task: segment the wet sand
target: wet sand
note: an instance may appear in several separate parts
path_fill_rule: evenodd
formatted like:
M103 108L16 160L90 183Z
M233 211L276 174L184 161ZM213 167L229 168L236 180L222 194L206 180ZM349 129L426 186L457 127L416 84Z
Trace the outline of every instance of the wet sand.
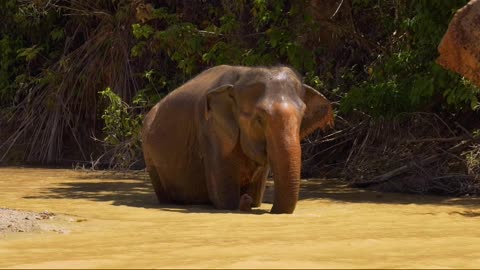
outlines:
M272 215L268 213L271 204L266 203L251 213L219 211L207 206L158 205L145 174L127 175L99 172L82 172L62 169L0 168L0 207L37 212L49 211L56 214L75 217L76 222L62 224L70 233L62 234L47 231L12 233L0 238L0 268L378 268L480 268L480 198L452 198L375 192L349 188L334 180L311 180L302 182L301 198L293 215ZM271 189L265 198L271 202Z

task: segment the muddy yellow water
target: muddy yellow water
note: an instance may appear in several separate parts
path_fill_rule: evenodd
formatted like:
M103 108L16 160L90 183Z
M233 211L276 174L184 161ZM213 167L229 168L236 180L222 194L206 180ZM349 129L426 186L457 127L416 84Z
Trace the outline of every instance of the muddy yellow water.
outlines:
M76 221L64 225L68 227L69 234L46 232L10 234L0 240L0 267L5 268L240 268L473 268L480 268L480 200L475 198L454 199L442 197L380 193L348 188L337 181L325 180L303 181L300 201L294 215L273 215L266 213L272 205L267 203L250 214L214 210L207 206L158 206L145 175L113 175L109 173L50 169L0 168L0 207L34 211L50 211L60 215L74 216Z

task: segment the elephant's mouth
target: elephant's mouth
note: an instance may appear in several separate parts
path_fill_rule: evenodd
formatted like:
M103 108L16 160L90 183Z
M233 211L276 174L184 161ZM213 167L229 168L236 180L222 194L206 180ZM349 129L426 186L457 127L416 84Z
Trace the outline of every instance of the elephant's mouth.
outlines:
M260 166L266 166L268 163L268 156L267 154L265 142L252 142L247 139L244 139L244 136L240 136L240 144L243 151L246 156Z

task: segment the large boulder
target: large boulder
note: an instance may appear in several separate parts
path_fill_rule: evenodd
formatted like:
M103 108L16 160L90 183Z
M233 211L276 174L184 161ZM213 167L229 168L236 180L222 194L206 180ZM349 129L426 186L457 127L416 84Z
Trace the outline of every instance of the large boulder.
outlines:
M480 87L480 0L471 0L467 5L457 11L449 25L448 29L441 42L438 48L440 55L437 60L439 64L446 68L456 72L462 75Z

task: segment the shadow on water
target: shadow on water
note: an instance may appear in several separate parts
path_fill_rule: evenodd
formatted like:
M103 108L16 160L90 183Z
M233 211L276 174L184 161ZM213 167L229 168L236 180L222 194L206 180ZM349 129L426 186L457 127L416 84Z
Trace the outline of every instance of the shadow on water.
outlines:
M163 211L185 213L222 213L245 214L245 212L235 211L219 210L210 205L159 204L156 197L149 179L145 173L134 173L136 174L108 172L99 174L100 173L89 173L74 177L80 181L70 181L58 184L54 187L42 189L39 195L33 196L26 196L25 199L80 199L103 202L110 202L114 205L136 207L152 209L158 209ZM262 209L254 209L248 214L264 214L270 212Z
M39 195L24 197L28 199L83 199L97 201L111 202L116 205L156 209L166 211L188 213L245 213L218 210L208 205L159 205L147 176L143 173L101 173L89 173L74 177L80 181L70 181L58 184L54 187L43 189ZM419 195L381 192L350 187L338 180L323 180L312 179L302 182L300 192L300 200L314 200L323 199L346 203L367 203L390 204L423 204L456 205L468 207L478 207L480 203L480 197L470 197L456 198L441 196ZM273 182L269 181L266 190L264 198L265 203L273 203ZM263 214L269 212L262 209L254 209L251 214ZM472 213L465 213L466 216L472 216Z
M28 199L83 199L95 201L112 201L112 205L121 205L137 207L152 208L157 208L158 204L154 194L151 190L150 184L142 180L130 180L127 182L120 180L116 181L102 182L91 182L85 181L61 183L54 187L44 189L40 193L40 195L24 197Z
M383 192L368 189L354 188L339 180L327 179L329 180L310 179L312 180L304 181L300 191L300 199L304 200L327 199L341 202L356 203L400 204L431 204L473 207L480 207L480 197L456 197L432 195L410 194L403 193Z

